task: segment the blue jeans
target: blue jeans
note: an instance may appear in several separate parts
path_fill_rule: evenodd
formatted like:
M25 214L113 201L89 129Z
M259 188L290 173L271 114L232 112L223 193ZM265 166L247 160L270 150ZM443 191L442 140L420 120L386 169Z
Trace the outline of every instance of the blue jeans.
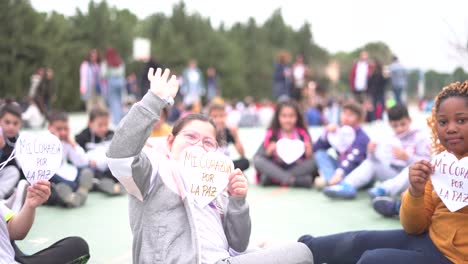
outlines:
M56 174L49 180L52 183L58 184L59 183L64 183L72 188L73 192L74 191L78 188L78 176L75 181L71 181L67 180Z
M70 181L56 174L51 178L50 179L49 181L52 183L58 184L59 183L64 183L72 188L73 191L75 191L78 189L79 185L79 180L81 172L85 167L81 167L83 168L78 168L78 174L75 180L74 181Z
M326 150L319 150L314 153L315 160L318 168L318 169L321 173L321 174L325 179L327 183L331 179L334 174L335 170L336 170L338 161L329 155Z
M403 104L402 100L401 96L402 98L402 94L403 88L401 87L394 87L393 90L394 95L396 103L401 105L402 104Z
M108 86L107 95L107 99L112 119L113 125L118 125L123 115L122 104L122 93L125 88L125 79L122 77L109 77L107 81Z
M345 264L351 263L366 264L376 263L383 264L403 263L424 264L448 264L453 263L445 257L434 244L427 233L420 235L410 235L402 230L386 230L384 231L364 231L350 232L320 237L310 237L303 236L299 240L307 245L312 252L314 259L314 263L325 263L332 264L336 263Z

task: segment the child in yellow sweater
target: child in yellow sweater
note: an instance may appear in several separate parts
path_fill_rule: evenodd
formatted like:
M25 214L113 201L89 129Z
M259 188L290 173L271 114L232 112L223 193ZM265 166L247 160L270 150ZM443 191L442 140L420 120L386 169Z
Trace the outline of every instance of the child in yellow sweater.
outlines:
M351 232L315 238L309 235L302 236L299 241L305 243L313 253L314 263L360 263L406 263L443 264L447 263L468 264L468 207L464 207L454 212L449 210L433 189L431 178L434 172L433 166L430 162L422 160L411 164L409 171L409 189L403 195L400 217L404 230L376 231L365 231ZM434 154L438 154L444 151L454 155L458 160L468 156L468 81L449 84L436 97L432 114L428 119L428 124L432 132L432 145Z

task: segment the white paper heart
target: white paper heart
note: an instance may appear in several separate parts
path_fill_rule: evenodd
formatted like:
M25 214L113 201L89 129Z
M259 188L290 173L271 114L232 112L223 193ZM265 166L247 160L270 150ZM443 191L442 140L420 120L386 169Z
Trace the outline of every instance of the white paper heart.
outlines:
M340 153L342 153L349 149L354 141L356 136L355 131L352 127L348 126L343 126L338 128L335 132L327 134L327 138L330 145Z
M454 212L468 205L468 157L459 160L451 153L445 151L435 156L431 162L434 168L434 173L431 178L432 183L435 191L448 209L452 212Z
M178 163L180 168L181 176L185 184L186 190L194 199L196 205L203 208L216 198L220 194L224 192L229 180L229 175L234 169L233 163L228 157L221 153L217 152L206 152L203 148L196 146L192 146L185 149L181 154Z
M292 139L283 138L279 140L278 140L276 144L276 152L279 158L280 158L287 164L291 164L298 160L304 153L305 151L305 146L303 141L296 139L292 140Z
M16 157L20 165L27 180L32 184L40 180L48 180L55 175L56 171L60 168L62 161L62 145L59 139L48 131L40 133L28 133L26 132L21 134L16 143L15 148Z

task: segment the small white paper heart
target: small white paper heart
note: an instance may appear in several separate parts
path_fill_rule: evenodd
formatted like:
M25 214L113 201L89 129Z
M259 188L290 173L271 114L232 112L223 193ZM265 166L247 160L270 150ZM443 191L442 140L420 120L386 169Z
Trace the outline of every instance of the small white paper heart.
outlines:
M32 184L33 184L40 180L48 180L55 175L55 174L60 167L62 162L62 145L59 139L54 135L47 131L45 132L35 134L26 132L21 134L16 143L15 147L16 157L20 165L27 180Z
M338 128L335 132L327 134L327 138L330 145L340 153L342 153L349 149L354 141L356 136L355 131L352 127L348 126L343 126Z
M196 205L203 208L216 198L220 194L224 192L229 180L229 175L234 169L233 163L228 157L221 153L217 152L206 152L203 148L196 146L192 146L186 148L181 154L178 162L180 169L181 176L185 184L187 193L193 196Z
M446 151L444 151L434 157L431 163L434 169L434 173L431 178L432 183L435 191L448 209L452 212L454 212L468 205L468 157L459 160L452 154Z
M280 158L288 165L293 163L299 159L304 153L305 151L305 147L304 143L300 140L296 139L292 140L293 139L281 138L276 144L276 152L279 158Z

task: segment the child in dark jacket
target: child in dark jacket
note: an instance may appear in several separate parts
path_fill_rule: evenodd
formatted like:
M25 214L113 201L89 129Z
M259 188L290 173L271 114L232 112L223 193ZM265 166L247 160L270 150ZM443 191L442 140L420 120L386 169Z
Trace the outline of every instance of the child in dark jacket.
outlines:
M105 154L106 149L114 134L114 131L109 130L110 114L106 109L97 108L90 110L89 117L88 127L74 137L76 141L85 151L89 160L89 165L95 173L95 189L109 195L119 195L123 193L123 189L117 179L113 176L108 167Z
M331 124L327 126L324 132L314 145L315 159L321 176L316 178L315 185L322 188L325 185L334 185L342 181L344 177L362 163L366 158L367 150L367 146L369 142L369 137L360 126L364 116L362 108L360 105L354 102L348 102L343 105L340 115L340 128L335 124ZM331 147L337 152L337 158L330 156L328 151ZM336 141L330 142L330 134L336 133ZM353 142L346 142L353 138ZM345 131L342 133L338 130Z

